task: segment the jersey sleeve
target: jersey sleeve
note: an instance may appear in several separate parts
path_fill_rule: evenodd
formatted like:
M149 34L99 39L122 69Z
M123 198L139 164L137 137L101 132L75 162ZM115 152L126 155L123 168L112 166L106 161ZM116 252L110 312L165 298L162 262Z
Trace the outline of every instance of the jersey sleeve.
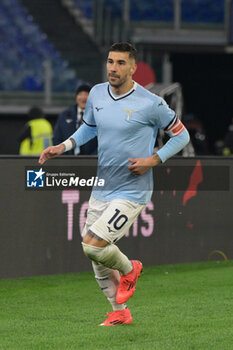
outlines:
M158 96L155 96L155 99L152 106L151 117L150 116L151 122L151 123L161 129L166 129L169 125L174 119L175 117L175 113L168 105L164 99Z
M96 127L96 125L93 110L93 93L94 87L90 92L89 97L88 97L85 109L85 112L83 116L83 122L89 126L92 127Z
M160 97L159 97L155 104L154 105L154 110L156 118L157 126L161 129L162 129L167 133L169 137L177 136L181 134L184 130L185 128L183 124L176 115L174 111L169 107L165 100Z
M77 147L79 147L86 143L90 140L97 136L97 132L95 127L91 127L85 124L82 124L80 128L77 129L75 133L70 136L75 142Z
M190 137L188 132L186 128L184 126L184 129L180 134L175 137L170 138L167 142L161 149L156 152L160 158L163 163L168 159L179 152L187 145L190 140Z
M155 122L158 127L164 130L167 135L171 138L169 140L157 153L162 161L164 162L171 157L176 154L181 150L189 143L190 137L188 132L182 122L178 118L175 113L167 104L163 98L159 97L154 105Z

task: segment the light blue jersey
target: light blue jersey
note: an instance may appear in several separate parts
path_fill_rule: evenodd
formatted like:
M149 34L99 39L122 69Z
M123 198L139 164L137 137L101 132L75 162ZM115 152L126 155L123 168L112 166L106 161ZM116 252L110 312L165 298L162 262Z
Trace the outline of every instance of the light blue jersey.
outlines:
M153 174L151 169L143 175L136 177L127 169L131 163L127 160L130 158L146 158L152 155L157 134L158 128L167 129L176 122L175 112L169 108L166 102L160 97L151 93L136 83L130 91L123 95L114 95L111 86L107 82L93 87L90 93L87 103L83 119L86 124L93 128L92 135L94 136L96 128L98 139L98 178L105 178L105 185L104 190L99 190L93 189L92 194L96 199L103 201L110 201L116 198L126 199L135 202L143 204L150 201L153 189ZM75 133L72 137L79 143L79 139Z

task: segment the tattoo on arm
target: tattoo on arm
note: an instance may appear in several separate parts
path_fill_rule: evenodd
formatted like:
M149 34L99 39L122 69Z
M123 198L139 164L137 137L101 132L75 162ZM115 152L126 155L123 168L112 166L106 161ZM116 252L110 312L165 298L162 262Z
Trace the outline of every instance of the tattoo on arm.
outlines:
M161 160L157 153L154 153L153 155L153 159L159 162L160 164L161 162Z
M99 241L103 241L103 239L91 231L89 229L87 233L89 237L94 238Z

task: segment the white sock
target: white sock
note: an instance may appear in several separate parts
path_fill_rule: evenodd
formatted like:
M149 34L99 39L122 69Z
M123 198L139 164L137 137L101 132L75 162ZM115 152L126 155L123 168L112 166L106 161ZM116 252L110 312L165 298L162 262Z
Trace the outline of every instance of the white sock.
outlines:
M116 301L116 296L119 284L120 278L120 276L119 271L110 269L109 268L102 265L99 265L94 262L92 262L92 264L95 275L96 280L100 287L103 292L108 299L114 311L122 310L126 308L126 304L117 304Z
M125 275L132 271L132 265L131 261L127 258L127 256L122 253L117 246L113 244L107 245L108 246L102 248L94 246L89 245L82 242L83 250L87 257L98 264L100 264L111 269L117 270L124 275Z

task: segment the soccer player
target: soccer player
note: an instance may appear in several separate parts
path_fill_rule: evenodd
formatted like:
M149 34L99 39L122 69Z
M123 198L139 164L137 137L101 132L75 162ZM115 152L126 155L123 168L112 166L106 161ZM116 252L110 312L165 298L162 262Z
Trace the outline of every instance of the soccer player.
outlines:
M38 163L42 164L47 160L83 144L97 135L98 139L98 177L101 178L107 174L107 184L104 190L93 189L90 197L86 223L83 233L83 251L92 262L96 280L112 306L113 310L101 325L106 326L131 323L132 319L131 314L126 305L127 300L133 295L137 280L142 270L142 262L135 260L130 261L127 256L123 254L115 244L126 233L133 222L151 198L153 188L152 168L163 162L181 150L189 141L189 134L184 126L162 98L151 93L131 79L136 69L137 51L130 43L115 43L110 48L107 60L107 70L108 82L94 86L90 92L83 119L85 123L68 139L59 145L47 148L42 153ZM153 150L158 128L162 128L171 138L158 152L153 154Z

